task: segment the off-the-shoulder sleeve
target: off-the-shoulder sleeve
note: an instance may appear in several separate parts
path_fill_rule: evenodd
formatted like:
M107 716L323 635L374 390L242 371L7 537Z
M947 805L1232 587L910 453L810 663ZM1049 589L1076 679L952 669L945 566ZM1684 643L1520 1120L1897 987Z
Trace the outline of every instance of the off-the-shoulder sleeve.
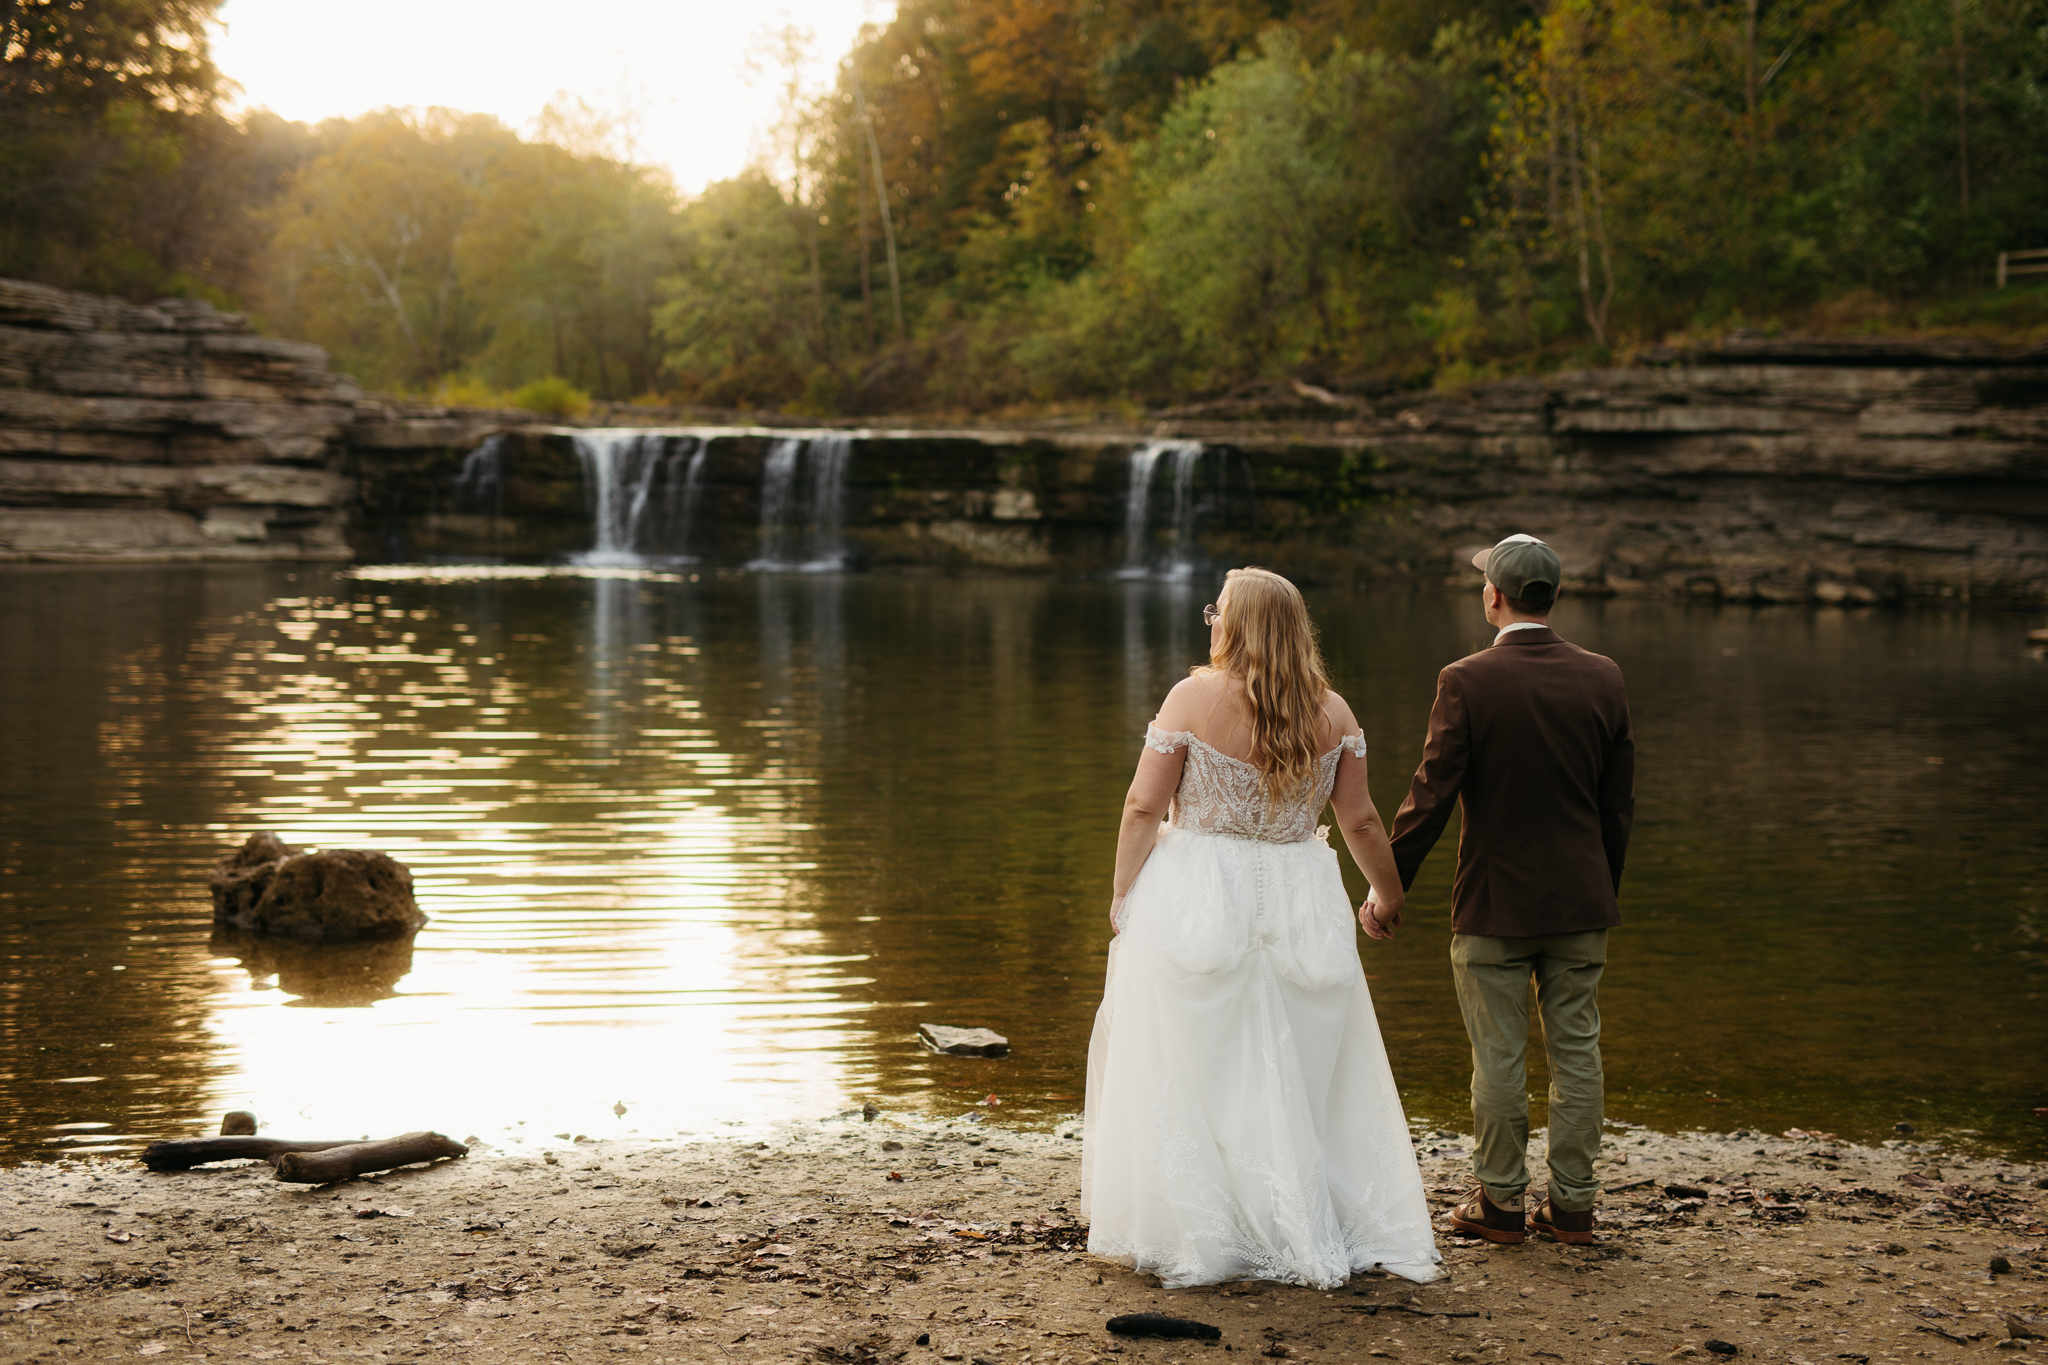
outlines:
M1188 745L1193 739L1192 732L1165 732L1156 725L1148 725L1145 735L1145 743L1147 747L1162 754L1170 754Z
M1367 744L1362 731L1359 734L1340 736L1339 748L1349 755L1361 758L1367 757Z

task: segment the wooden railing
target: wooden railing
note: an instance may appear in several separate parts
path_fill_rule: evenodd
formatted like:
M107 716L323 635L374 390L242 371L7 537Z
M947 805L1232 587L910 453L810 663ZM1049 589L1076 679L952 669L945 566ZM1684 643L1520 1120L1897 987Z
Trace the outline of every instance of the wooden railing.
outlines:
M2048 248L1999 252L1997 262L1997 288L2005 288L2009 275L2040 273L2048 273Z

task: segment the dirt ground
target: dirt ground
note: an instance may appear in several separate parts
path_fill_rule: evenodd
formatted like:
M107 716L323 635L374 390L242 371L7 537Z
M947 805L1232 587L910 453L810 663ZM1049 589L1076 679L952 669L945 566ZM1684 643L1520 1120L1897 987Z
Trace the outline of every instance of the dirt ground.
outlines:
M151 1175L132 1161L72 1160L0 1171L0 1362L193 1358L317 1363L456 1356L467 1361L739 1361L1188 1362L1242 1352L1303 1360L1644 1362L1728 1354L1802 1364L1976 1357L2048 1361L2048 1294L2048 1171L1908 1143L1855 1148L1821 1134L1678 1136L1617 1130L1604 1157L1600 1239L1591 1247L1472 1245L1444 1235L1445 1275L1426 1287L1371 1274L1334 1293L1254 1283L1178 1292L1087 1255L1077 1215L1078 1127L1044 1133L856 1114L781 1130L764 1142L551 1141L510 1151L477 1144L468 1158L315 1189L281 1184L260 1164ZM1160 1309L1222 1328L1218 1343L1120 1339L1104 1329L1113 1314ZM1439 1209L1463 1188L1465 1142L1442 1132L1417 1135L1425 1179Z

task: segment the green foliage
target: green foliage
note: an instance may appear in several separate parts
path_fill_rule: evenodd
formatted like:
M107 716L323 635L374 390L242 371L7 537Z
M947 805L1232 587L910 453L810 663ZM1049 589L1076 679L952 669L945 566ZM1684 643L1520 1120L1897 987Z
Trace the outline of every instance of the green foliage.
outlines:
M1480 379L1492 377L1491 367L1476 365L1471 358L1485 343L1486 332L1477 298L1461 289L1439 288L1430 304L1416 306L1410 311L1420 330L1433 342L1436 364L1433 386L1446 391L1466 388Z
M1662 0L1137 0L900 0L889 24L864 30L831 90L804 90L801 33L779 36L783 114L761 166L683 202L664 180L611 151L609 129L586 109L551 109L536 138L452 110L382 111L309 129L264 115L223 119L204 41L215 0L78 0L0 8L0 272L143 295L175 289L250 308L272 330L321 342L372 387L491 403L545 378L559 391L825 413L1163 403L1296 378L1339 387L1400 381L1456 389L1503 372L1597 359L1663 337L1748 326L1863 332L1917 328L2039 335L2048 325L2032 289L1988 290L1996 250L2048 245L2048 0L1816 0L1797 6L1701 6Z
M384 111L321 128L325 148L296 171L274 206L266 312L273 326L328 346L338 362L374 387L419 392L460 371L508 388L536 375L558 375L607 397L622 398L655 385L662 365L651 325L656 281L673 266L673 191L641 170L605 157L522 140L491 118L442 110Z
M550 376L524 384L512 394L510 400L512 406L545 415L568 419L586 416L592 407L592 395L557 376Z
M208 56L207 34L218 0L71 0L67 3L0 4L0 274L141 296L179 288L197 274L232 287L240 283L237 267L250 245L247 214L235 192L251 176L259 149L245 146L216 108L219 79Z
M745 407L785 403L807 393L809 375L826 353L819 302L804 246L804 211L762 173L754 172L713 186L681 215L680 269L659 282L662 302L654 308L654 329L667 346L666 361L681 394L693 401Z

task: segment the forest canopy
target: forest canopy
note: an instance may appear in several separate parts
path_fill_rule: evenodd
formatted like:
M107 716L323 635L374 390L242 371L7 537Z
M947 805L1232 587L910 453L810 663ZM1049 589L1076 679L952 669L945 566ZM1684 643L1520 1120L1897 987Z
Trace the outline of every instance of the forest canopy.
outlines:
M828 413L1158 404L1286 378L1340 387L1468 383L1491 374L1606 359L1676 334L1732 329L2041 331L2048 323L2042 289L1991 287L1997 252L2048 245L2048 0L1317 0L901 0L891 22L866 29L827 89L801 87L803 34L777 35L785 115L763 164L691 197L615 148L587 109L557 108L523 136L487 117L446 110L383 110L307 128L261 112L231 118L205 43L216 0L16 0L0 5L0 274L131 295L193 294L249 310L271 331L317 341L372 388L480 402L518 391Z

